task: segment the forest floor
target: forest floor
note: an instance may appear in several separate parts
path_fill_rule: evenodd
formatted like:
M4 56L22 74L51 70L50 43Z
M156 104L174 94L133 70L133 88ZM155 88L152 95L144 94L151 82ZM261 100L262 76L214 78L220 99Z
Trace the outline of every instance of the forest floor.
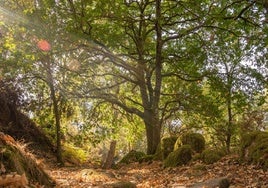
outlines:
M111 187L113 183L126 181L134 183L139 188L164 188L168 187L175 188L182 188L200 182L221 177L226 177L230 180L231 188L268 188L268 172L254 165L241 164L238 157L233 155L234 156L228 156L213 164L207 165L199 162L195 162L185 166L170 168L163 168L161 162L143 163L134 163L118 167L118 169L112 169L106 170L92 167L76 167L68 166L60 168L52 165L48 166L49 171L47 172L57 181L57 187L72 187L77 188L100 187L100 188Z

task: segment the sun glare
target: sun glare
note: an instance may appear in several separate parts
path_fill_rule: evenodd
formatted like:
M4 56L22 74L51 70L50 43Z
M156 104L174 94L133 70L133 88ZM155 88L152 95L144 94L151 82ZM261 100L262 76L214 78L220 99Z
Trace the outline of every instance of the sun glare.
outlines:
M3 22L11 22L11 23L15 21L22 22L26 22L26 20L20 15L10 11L0 6L0 20Z
M41 39L43 40L39 40L37 44L38 48L41 50L46 52L51 50L51 46L49 42L47 40Z

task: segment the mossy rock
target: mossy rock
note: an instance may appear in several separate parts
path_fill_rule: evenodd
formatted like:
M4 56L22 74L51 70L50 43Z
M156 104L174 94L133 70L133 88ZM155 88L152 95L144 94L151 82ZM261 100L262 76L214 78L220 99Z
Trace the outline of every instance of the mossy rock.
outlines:
M263 141L264 140L268 138L268 132L256 131L252 131L254 132L247 133L242 135L241 140L241 148L243 152L244 150L244 149L248 147L257 142Z
M76 147L72 145L67 145L66 143L63 147L62 158L63 156L64 161L67 161L74 164L79 165L86 163L88 159L88 155L87 154L83 149Z
M210 149L206 149L201 153L200 157L203 162L207 164L211 164L216 162L220 160L224 155L225 154L221 151L214 149L208 148Z
M167 156L173 151L174 151L174 146L176 142L177 138L178 137L172 136L168 137L165 137L161 139L161 148L162 158L163 160L166 159Z
M142 157L141 157L139 161L140 163L145 162L150 162L154 160L154 155L146 155Z
M174 150L178 149L181 145L190 145L195 152L200 153L205 149L205 140L202 134L198 133L186 133L177 139L176 144L175 142Z
M266 169L268 168L268 132L258 131L253 131L253 132L242 135L241 142L241 158L248 162L260 165Z
M174 151L170 153L166 159L164 161L164 167L174 167L186 164L192 159L192 154L193 152L190 145L182 145L181 147Z
M127 164L135 162L140 162L146 155L145 153L138 151L133 150L131 151L122 158L119 163L123 163Z

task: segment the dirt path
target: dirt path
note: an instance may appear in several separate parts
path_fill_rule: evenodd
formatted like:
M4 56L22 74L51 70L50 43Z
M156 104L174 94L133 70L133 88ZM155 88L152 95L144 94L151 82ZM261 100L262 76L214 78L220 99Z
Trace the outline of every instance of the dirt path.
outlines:
M57 187L72 187L76 188L93 187L112 187L111 185L116 182L123 181L133 182L139 188L151 188L182 187L180 188L199 182L203 182L209 179L228 176L231 182L231 187L240 188L254 188L252 187L261 188L268 188L268 172L256 167L257 166L251 165L239 164L237 158L229 157L211 165L207 165L197 162L187 166L163 169L160 162L154 162L150 164L142 163L144 164L135 163L128 165L122 166L118 169L108 170L89 168L66 167L62 168L55 168L50 171L50 173L55 179L57 183Z

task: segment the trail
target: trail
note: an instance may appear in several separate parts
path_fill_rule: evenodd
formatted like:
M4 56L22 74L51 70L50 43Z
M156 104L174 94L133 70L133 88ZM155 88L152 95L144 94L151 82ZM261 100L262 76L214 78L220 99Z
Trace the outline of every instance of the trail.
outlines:
M224 158L218 162L210 165L206 165L199 162L195 162L189 165L180 167L163 169L161 162L154 162L150 164L146 163L138 164L140 163L134 163L127 165L123 165L117 169L105 170L99 168L87 167L72 167L54 168L50 169L50 175L57 181L57 187L72 187L76 188L93 187L105 188L112 187L112 184L117 182L126 181L134 183L139 188L164 188L168 187L181 188L200 182L203 182L210 179L214 179L220 177L228 177L231 183L230 188L268 188L268 172L261 169L254 165L239 164L239 158L235 156L230 156Z

